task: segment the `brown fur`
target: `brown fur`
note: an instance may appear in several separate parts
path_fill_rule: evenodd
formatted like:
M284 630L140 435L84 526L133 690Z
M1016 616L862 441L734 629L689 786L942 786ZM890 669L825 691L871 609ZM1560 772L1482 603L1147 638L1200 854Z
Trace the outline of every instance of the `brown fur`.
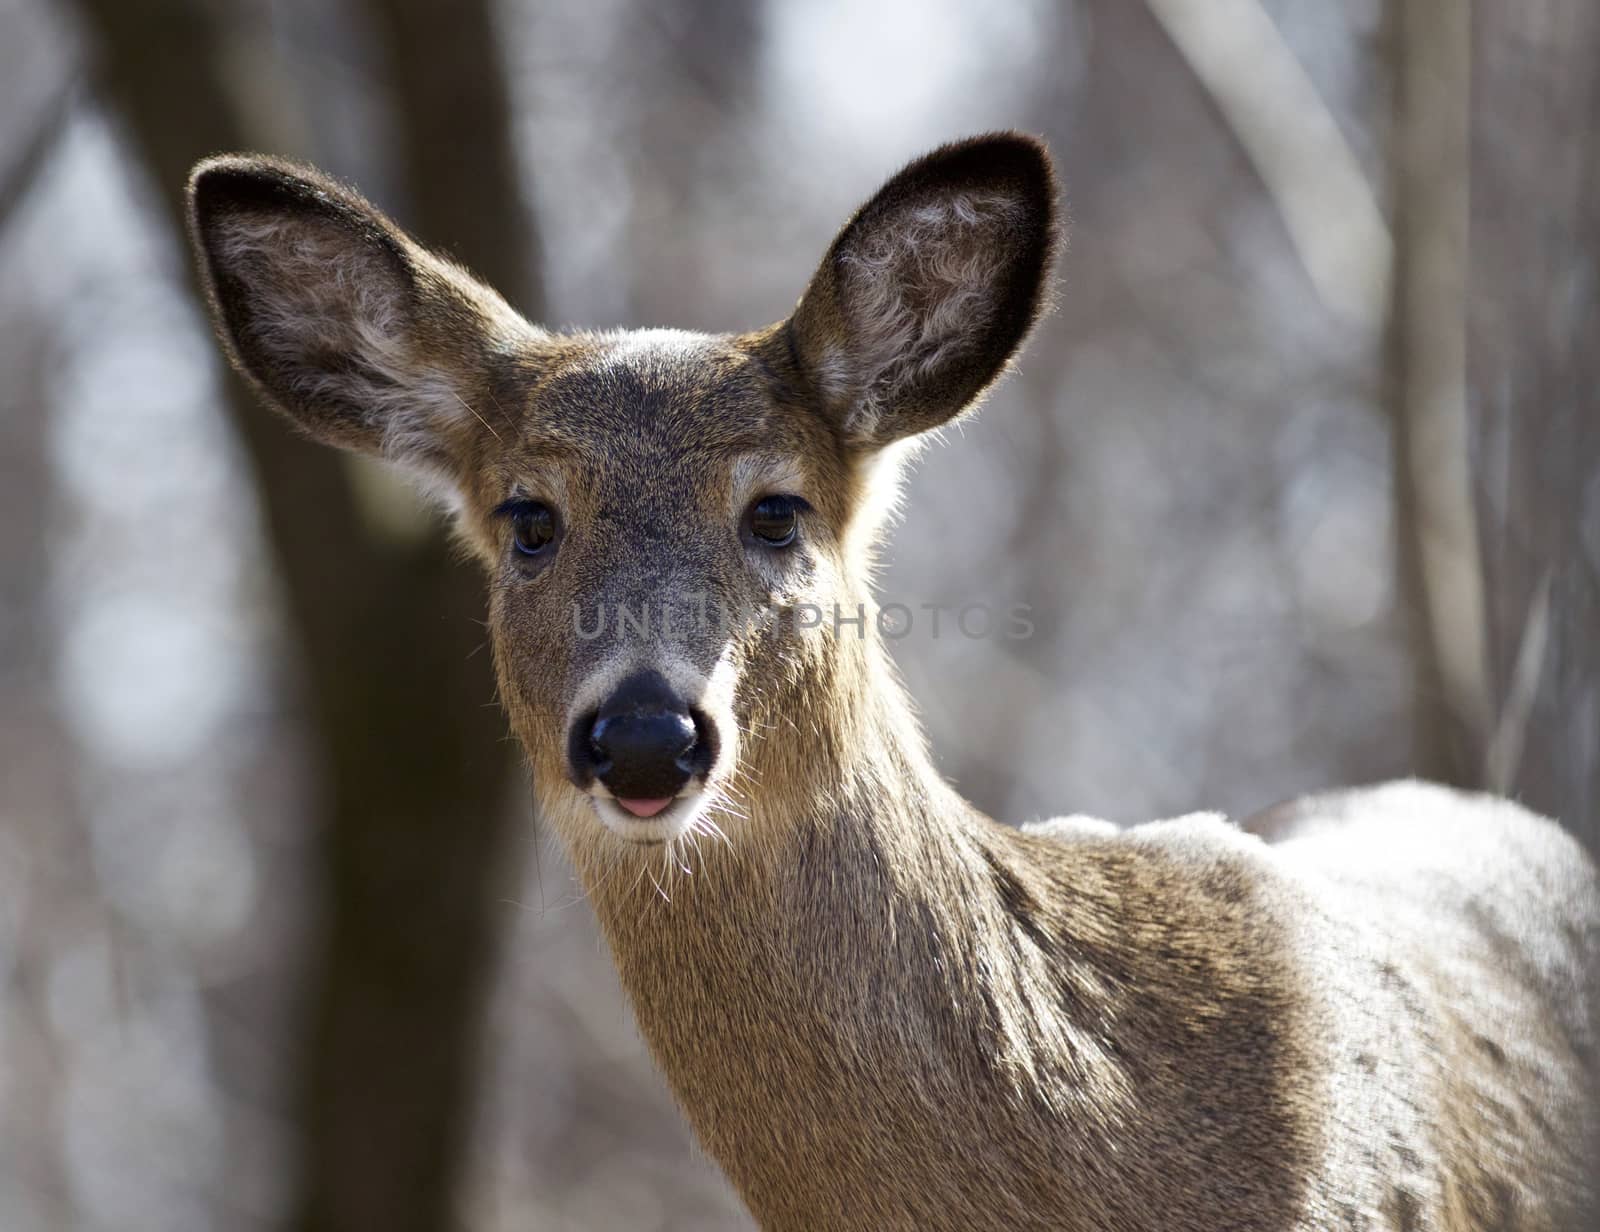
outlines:
M1600 895L1593 867L1561 831L1511 804L1404 783L1276 809L1270 824L1306 834L1272 847L1211 816L1126 831L1074 818L1018 833L981 817L938 778L872 625L809 627L781 605L870 605L871 553L908 439L961 415L1003 369L1039 311L1056 240L1054 181L1042 146L1011 134L947 146L901 172L845 226L790 321L746 335L549 334L517 319L493 293L413 243L352 192L307 169L250 157L203 162L192 183L194 234L229 353L278 408L321 439L385 455L426 474L458 511L458 531L486 568L500 693L531 762L541 812L559 830L602 924L645 1036L701 1140L767 1228L1361 1229L1591 1228L1597 1135L1593 979L1600 946ZM669 827L629 828L567 776L565 748L574 717L637 669L657 669L716 722L718 762ZM752 622L579 636L575 623L603 610L759 609L779 608ZM740 537L742 511L776 490L806 499L797 545L776 553ZM540 500L558 511L561 537L545 556L519 558L496 508L509 498Z

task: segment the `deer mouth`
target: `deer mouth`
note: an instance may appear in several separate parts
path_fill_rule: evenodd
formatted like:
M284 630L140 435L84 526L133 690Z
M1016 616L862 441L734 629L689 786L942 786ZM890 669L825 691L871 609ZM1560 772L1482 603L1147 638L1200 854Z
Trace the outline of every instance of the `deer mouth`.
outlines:
M636 799L589 793L589 799L599 819L607 829L625 841L639 846L659 846L690 830L703 793L698 787L691 785L674 797Z
M660 813L672 804L674 797L652 798L623 798L617 797L615 802L622 808L641 820L646 820Z

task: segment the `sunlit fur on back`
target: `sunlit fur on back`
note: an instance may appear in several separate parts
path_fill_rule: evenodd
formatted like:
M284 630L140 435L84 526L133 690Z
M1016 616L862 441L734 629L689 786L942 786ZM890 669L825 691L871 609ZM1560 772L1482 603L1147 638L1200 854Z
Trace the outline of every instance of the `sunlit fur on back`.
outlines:
M1058 238L1055 185L1046 152L1032 139L1004 133L936 150L889 180L834 239L792 316L757 332L712 336L665 330L553 334L523 320L469 275L421 248L354 193L308 169L250 156L207 160L191 183L193 234L225 346L270 402L318 439L384 456L422 475L454 510L458 534L485 566L501 698L530 761L539 810L560 835L605 933L644 1035L696 1132L765 1227L790 1229L1591 1229L1596 1221L1596 956L1600 951L1600 889L1588 858L1556 826L1506 802L1409 783L1297 801L1258 821L1284 840L1270 845L1217 816L1201 815L1126 830L1075 817L1014 831L982 817L937 776L870 616L872 551L910 448L972 407L1008 364L1040 311ZM631 779L616 766L621 730L644 769Z

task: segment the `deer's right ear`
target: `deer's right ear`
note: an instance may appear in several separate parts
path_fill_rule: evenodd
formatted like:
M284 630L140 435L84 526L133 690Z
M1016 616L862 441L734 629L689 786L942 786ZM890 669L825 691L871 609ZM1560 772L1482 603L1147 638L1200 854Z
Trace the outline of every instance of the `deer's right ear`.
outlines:
M1002 371L1039 315L1057 242L1056 189L1050 158L1041 142L1018 133L999 133L943 147L904 168L861 208L838 235L802 298L788 327L793 356L828 414L850 444L872 449L939 426L970 406Z
M192 174L188 192L190 229L220 333L235 364L281 410L316 439L390 458L450 484L458 484L473 441L489 426L474 406L495 358L540 335L496 294L460 269L422 249L363 198L312 169L257 156L225 156L201 161Z

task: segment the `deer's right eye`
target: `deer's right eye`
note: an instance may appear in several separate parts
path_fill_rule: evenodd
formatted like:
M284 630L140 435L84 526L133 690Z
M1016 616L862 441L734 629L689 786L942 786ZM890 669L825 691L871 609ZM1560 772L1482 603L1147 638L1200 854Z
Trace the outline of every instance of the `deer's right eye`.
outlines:
M795 540L799 512L806 506L800 498L779 493L762 498L753 505L747 515L747 526L752 537L768 547L781 548L789 546Z

